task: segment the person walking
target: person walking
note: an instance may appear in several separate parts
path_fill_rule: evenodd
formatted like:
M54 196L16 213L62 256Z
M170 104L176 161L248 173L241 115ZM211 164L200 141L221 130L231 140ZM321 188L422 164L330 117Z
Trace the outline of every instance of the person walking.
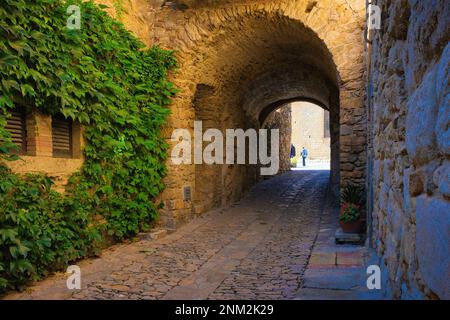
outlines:
M308 156L308 152L306 148L304 146L301 152L301 154L303 161L303 167L307 166L306 165L306 159Z

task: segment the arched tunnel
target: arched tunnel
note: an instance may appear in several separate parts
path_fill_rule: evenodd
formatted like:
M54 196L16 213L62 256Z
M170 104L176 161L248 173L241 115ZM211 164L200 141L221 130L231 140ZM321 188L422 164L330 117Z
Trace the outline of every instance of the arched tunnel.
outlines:
M336 22L353 26L340 43L331 43L327 37L333 36L324 28L329 25L329 17L307 18L309 8L305 7L305 17L291 16L288 8L274 8L263 4L252 6L242 6L240 11L210 8L208 3L201 4L194 2L189 5L197 10L176 10L169 8L159 13L158 22L162 25L185 18L181 29L155 29L153 39L175 50L180 66L179 71L173 75L173 81L181 89L172 106L172 114L165 132L169 140L173 130L181 128L193 129L193 121L202 121L203 130L212 129L259 129L271 112L292 101L311 101L330 112L331 154L331 182L333 193L338 195L342 178L364 183L364 151L361 147L364 136L363 128L355 135L348 135L354 125L361 127L364 118L362 93L364 89L360 61L347 61L353 56L359 57L363 48L350 48L345 43L358 35L353 27L362 23L364 17L346 9ZM178 166L169 163L169 172L166 182L168 188L163 195L170 221L182 220L186 217L228 204L241 198L247 190L259 180L258 166L252 165L217 165L197 164ZM347 136L341 137L340 130L343 124ZM350 176L342 174L342 164ZM186 198L186 189L190 190L191 198ZM359 161L359 168L355 169L354 161ZM359 143L359 150L352 152Z
M337 185L339 181L339 102L338 75L330 54L323 42L309 29L299 22L286 18L258 16L244 18L225 34L219 34L210 41L214 44L205 46L205 53L197 52L206 58L195 67L198 81L193 101L196 120L203 121L203 129L217 128L223 131L230 128L259 128L270 113L287 102L297 100L315 101L331 112L331 126L333 150L333 183ZM195 175L195 201L205 209L209 209L239 198L248 186L255 183L257 171L249 166L230 166L223 168L219 166L197 165ZM251 32L241 32L242 28Z

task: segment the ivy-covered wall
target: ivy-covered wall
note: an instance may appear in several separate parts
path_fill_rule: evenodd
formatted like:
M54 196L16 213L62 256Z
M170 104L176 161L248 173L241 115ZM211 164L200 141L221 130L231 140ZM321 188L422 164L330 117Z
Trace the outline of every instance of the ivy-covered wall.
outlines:
M30 280L38 279L50 272L64 267L69 262L95 253L108 238L119 240L136 234L156 218L158 206L154 199L164 188L162 179L166 172L165 163L167 147L159 132L169 113L167 106L176 90L167 79L168 71L176 65L172 53L156 47L145 49L143 44L93 2L50 0L3 0L0 5L0 267L0 292L21 286ZM14 147L8 133L4 128L10 111L19 102L46 114L61 114L85 126L84 164L81 170L70 178L64 195L52 190L52 180L44 175L32 174L20 176L11 172L4 161L20 161L13 155ZM66 27L68 15L65 10L72 3L81 7L81 29L71 31Z

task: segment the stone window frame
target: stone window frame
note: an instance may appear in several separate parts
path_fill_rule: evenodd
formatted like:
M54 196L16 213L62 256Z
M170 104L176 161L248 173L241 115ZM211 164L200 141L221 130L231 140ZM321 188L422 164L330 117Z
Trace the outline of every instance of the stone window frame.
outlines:
M82 150L84 146L84 128L76 121L72 121L72 156L69 158L54 157L52 147L52 117L42 113L32 107L29 107L33 105L28 102L26 110L27 148L26 152L20 155L20 160L4 162L12 172L19 174L36 173L42 173L51 177L54 182L54 191L65 193L65 187L71 175L81 169L84 161Z

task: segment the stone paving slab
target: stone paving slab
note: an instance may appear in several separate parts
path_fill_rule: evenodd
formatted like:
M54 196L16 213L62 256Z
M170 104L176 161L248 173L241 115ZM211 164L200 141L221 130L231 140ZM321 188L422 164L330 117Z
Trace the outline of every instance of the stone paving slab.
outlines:
M304 287L307 288L321 289L342 290L347 290L356 289L365 285L365 273L363 268L355 268L351 269L334 267L336 268L309 269L305 272L304 279Z
M369 296L365 296L360 292L353 290L340 290L324 289L308 288L304 288L299 295L296 296L295 300L369 300L373 299Z
M376 300L383 299L382 293L378 290L368 290L366 286L366 271L368 251L366 247L360 245L336 244L335 239L335 232L339 227L337 214L331 214L336 210L329 206L324 208L324 213L322 216L320 229L308 265L304 274L302 285L294 299L305 300Z

